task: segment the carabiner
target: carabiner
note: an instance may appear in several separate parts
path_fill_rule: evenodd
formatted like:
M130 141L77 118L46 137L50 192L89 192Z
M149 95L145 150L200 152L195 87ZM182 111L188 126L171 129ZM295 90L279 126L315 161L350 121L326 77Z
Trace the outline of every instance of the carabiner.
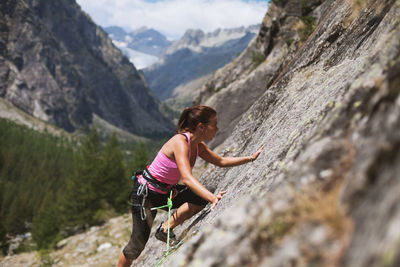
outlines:
M147 197L148 192L147 187L147 182L143 183L145 184L140 184L139 188L138 186L137 194L138 196L142 195L145 190L145 196Z
M144 182L146 183L140 185L137 191L137 195L143 197L142 199L142 203L140 211L141 215L141 218L143 221L146 220L147 216L145 208L145 202L148 195L148 189L147 182Z

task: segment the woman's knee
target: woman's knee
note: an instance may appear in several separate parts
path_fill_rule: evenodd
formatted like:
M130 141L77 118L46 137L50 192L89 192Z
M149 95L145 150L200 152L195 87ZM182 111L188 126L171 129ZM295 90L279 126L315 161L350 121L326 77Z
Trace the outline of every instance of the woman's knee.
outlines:
M123 251L122 251L125 256L125 258L129 260L133 260L137 258L141 253L144 250L147 240L143 240L135 239L131 238L131 239L128 243L124 248Z
M141 253L144 249L147 242L149 238L151 229L151 224L153 220L152 216L148 216L147 221L143 221L137 216L133 216L132 229L132 233L129 241L127 245L123 248L123 253L127 259L133 260L137 258Z
M140 254L142 250L140 251L132 250L130 247L126 246L122 251L123 255L125 256L126 260L131 261L135 260Z

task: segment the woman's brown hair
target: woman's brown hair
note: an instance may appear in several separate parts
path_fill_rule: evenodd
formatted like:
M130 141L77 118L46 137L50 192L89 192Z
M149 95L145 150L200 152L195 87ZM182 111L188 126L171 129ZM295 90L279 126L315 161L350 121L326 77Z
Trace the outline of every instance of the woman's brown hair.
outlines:
M197 126L200 122L205 124L209 122L210 118L211 118L216 115L216 111L210 107L206 106L196 106L191 108L187 107L185 108L180 117L178 123L178 127L176 132L179 133L186 131L193 132L195 131Z

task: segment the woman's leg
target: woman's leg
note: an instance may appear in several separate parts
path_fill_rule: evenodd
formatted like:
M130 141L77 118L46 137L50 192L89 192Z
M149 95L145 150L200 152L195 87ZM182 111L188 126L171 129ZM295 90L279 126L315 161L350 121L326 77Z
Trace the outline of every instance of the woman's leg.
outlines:
M119 258L118 264L117 267L130 267L133 261L134 260L128 259L126 258L123 252L121 252Z
M142 204L143 196L138 196L136 193L139 184L136 179L133 192L131 196L132 198L132 207L131 211L132 215L132 230L131 237L128 243L124 248L119 257L118 267L127 267L131 265L132 261L138 257L145 247L150 235L152 225L155 217L158 211L150 211L151 206L150 202L153 196L149 195L146 200L145 203L146 220L142 220L141 211L142 208L139 206Z
M153 221L156 215L156 211L149 212L149 209L146 209L147 217L145 221L142 220L139 209L133 207L132 212L132 232L131 237L128 243L124 248L120 255L117 267L129 267L132 261L138 257L145 247L145 245L148 241Z
M197 195L186 186L178 185L177 190L178 188L178 193L172 201L173 203L173 208L177 208L176 212L171 216L170 223L170 228L172 229L186 220L190 218L194 215L200 211L207 205L207 201L206 201ZM166 232L168 225L168 221L165 221L162 226L163 230Z
M186 202L186 203L182 204L171 217L170 220L170 229L172 229L186 220L190 218L204 208L204 206L202 206ZM168 227L168 221L167 219L162 226L162 227L165 233L166 232Z

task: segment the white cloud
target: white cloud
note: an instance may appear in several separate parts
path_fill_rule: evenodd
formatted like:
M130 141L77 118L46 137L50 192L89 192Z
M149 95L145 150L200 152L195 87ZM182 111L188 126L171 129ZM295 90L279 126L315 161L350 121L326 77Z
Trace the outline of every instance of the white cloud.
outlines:
M136 29L142 26L153 28L161 32L171 39L178 39L188 28L197 29L201 29L206 32L212 31L218 28L229 28L250 25L260 23L267 10L267 0L246 0L165 0L159 1L131 0L77 0L78 3L86 13L88 13L96 23L102 26L111 26L115 25L131 29Z

